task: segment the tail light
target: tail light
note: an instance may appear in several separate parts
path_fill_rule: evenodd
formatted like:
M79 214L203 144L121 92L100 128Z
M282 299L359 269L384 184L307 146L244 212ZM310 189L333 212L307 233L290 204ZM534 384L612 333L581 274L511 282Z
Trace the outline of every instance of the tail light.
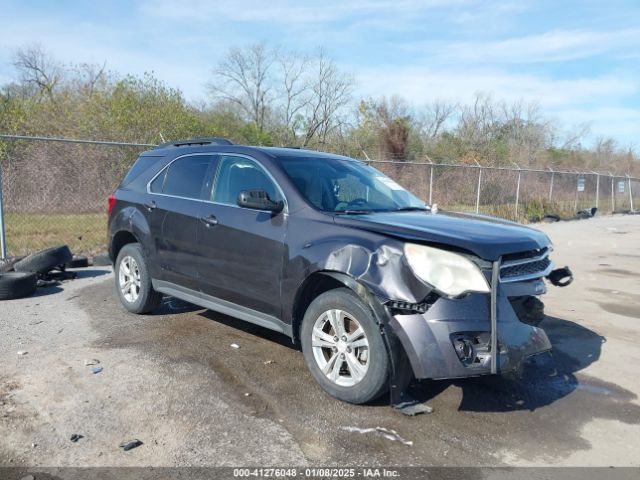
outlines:
M116 199L114 195L112 195L108 197L108 208L107 212L109 216L110 215L112 214L112 211L116 201Z

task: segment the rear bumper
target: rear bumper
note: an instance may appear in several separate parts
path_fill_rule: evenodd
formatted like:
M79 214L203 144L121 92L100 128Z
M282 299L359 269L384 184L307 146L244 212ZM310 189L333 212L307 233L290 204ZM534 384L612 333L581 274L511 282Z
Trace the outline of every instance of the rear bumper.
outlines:
M467 377L492 373L491 364L491 296L487 294L472 294L460 299L440 298L423 314L394 315L390 317L390 326L402 344L412 366L414 374L418 379L434 379ZM538 296L546 291L543 279L498 285L496 299L496 332L498 354L495 367L496 373L505 373L517 370L528 357L551 349L551 345L544 331L540 328L524 323L520 320L509 299L526 295ZM463 360L456 351L457 346L473 350Z

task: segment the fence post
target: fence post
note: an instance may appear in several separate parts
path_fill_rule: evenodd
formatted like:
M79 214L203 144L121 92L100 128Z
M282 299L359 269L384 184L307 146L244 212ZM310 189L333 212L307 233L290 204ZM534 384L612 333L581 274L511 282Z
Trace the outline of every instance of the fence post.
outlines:
M549 192L549 200L551 203L552 199L553 189L554 184L554 180L555 172L550 167L551 173L551 178Z
M433 181L433 172L434 166L432 162L430 165L430 170L429 189L429 205L432 205L432 201Z
M627 174L628 179L628 183L630 202L630 209L632 213L634 210L633 199L631 187L631 177L628 175Z
M515 204L515 218L517 221L518 215L519 196L520 192L521 175L521 171L519 168L518 172L517 183L516 195Z
M614 178L612 173L610 171L611 181L611 190L612 210L612 214L615 210L615 199L614 182Z
M476 209L476 214L480 213L479 212L480 193L481 189L482 169L482 168L478 163L478 171L479 171L477 188Z
M3 194L3 184L2 165L0 162L0 259L6 259L7 255L6 241L5 232L4 211Z
M599 189L600 177L599 173L596 173L596 198L595 207L598 208L599 206Z
M574 182L575 194L574 207L574 211L577 212L578 206L578 195L577 180L579 179L579 175L581 174L576 173L576 181Z

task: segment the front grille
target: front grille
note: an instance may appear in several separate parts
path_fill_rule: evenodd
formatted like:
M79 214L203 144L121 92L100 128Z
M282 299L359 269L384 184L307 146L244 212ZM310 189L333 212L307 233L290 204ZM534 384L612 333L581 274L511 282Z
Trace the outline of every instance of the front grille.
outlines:
M542 258L531 259L533 261L521 261L512 263L504 263L500 270L500 275L501 281L513 282L514 281L530 279L546 276L548 273L549 268L552 264L550 259L546 255Z

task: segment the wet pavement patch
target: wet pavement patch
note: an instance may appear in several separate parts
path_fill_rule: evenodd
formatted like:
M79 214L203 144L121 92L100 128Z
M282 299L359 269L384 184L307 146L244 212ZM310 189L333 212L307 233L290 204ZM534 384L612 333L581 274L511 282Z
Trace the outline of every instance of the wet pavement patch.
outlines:
M308 373L302 354L285 336L229 317L188 305L177 308L172 299L165 300L162 310L153 315L137 316L126 313L119 304L110 281L85 288L77 301L91 318L91 324L98 336L93 347L107 349L135 349L152 356L170 372L172 363L204 365L219 382L219 388L202 394L216 396L245 413L278 422L292 434L311 463L367 465L376 464L399 465L413 464L498 465L502 459L495 453L506 449L523 459L534 459L542 455L558 458L591 446L579 433L586 424L595 419L613 419L630 424L640 424L640 408L633 393L618 386L580 373L599 358L605 339L592 330L562 318L548 317L541 324L548 334L554 349L552 353L535 357L524 367L521 376L489 377L413 383L410 394L434 408L432 415L406 417L392 410L384 398L370 405L356 406L340 402L324 394ZM343 427L384 428L414 442L411 448L375 435L356 435ZM240 349L231 349L230 344L238 344Z

